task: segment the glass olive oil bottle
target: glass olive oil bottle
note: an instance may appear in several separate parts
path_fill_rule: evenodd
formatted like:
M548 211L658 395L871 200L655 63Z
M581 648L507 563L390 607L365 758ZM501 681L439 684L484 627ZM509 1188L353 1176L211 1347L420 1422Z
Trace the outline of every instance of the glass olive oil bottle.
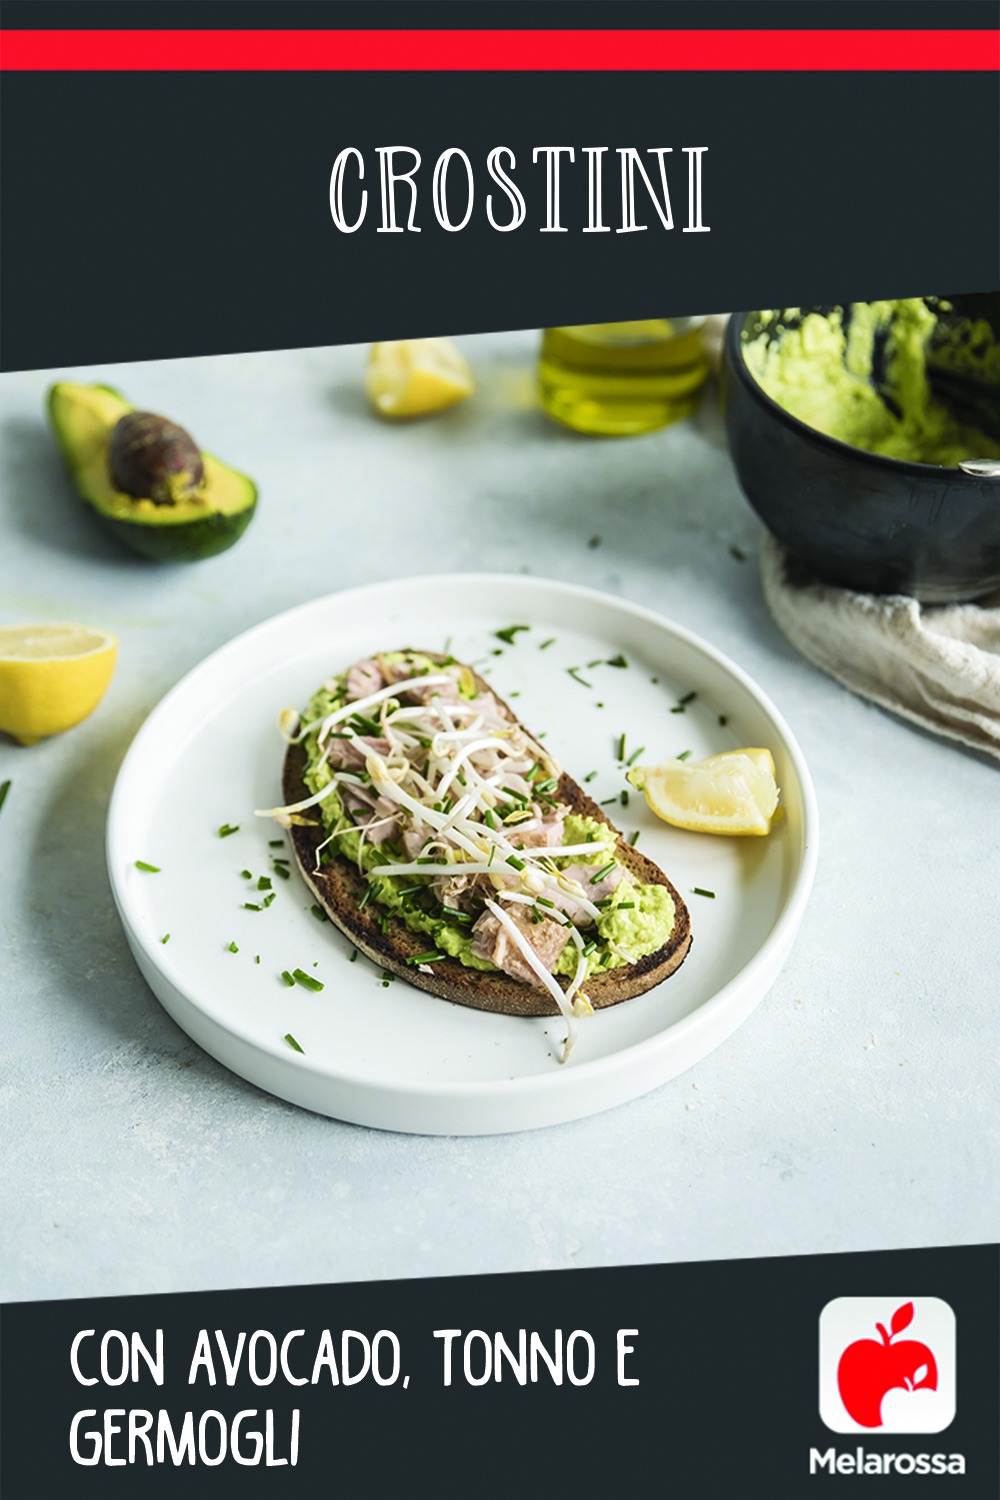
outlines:
M701 337L702 317L683 318L550 328L544 330L538 368L539 395L543 409L556 420L582 433L625 436L654 431L691 414L709 368Z

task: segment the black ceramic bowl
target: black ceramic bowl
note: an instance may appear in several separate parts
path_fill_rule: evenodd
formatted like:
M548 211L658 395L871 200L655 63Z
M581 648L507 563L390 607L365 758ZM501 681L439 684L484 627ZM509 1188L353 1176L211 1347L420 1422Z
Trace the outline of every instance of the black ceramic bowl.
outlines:
M724 407L729 446L743 491L769 530L818 577L829 583L861 592L907 594L929 604L975 599L1000 588L1000 479L974 478L961 470L882 457L830 438L792 416L765 393L744 363L744 340L766 336L758 313L734 314L727 330L724 367ZM1000 293L951 299L956 315L985 317L1000 336Z

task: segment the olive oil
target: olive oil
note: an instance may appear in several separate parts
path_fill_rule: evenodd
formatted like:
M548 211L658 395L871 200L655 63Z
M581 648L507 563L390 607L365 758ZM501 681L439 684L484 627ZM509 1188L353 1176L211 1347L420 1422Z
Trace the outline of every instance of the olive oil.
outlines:
M656 431L692 413L709 368L701 336L702 318L685 318L549 328L544 330L538 368L539 395L543 409L556 420L582 433L624 436Z

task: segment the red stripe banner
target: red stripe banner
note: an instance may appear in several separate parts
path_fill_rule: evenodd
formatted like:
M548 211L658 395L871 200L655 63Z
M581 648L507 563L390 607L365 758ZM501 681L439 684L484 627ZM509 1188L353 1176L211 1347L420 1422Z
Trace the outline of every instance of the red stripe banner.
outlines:
M10 30L0 33L0 70L17 71L763 71L989 71L1000 69L1000 30L511 30Z

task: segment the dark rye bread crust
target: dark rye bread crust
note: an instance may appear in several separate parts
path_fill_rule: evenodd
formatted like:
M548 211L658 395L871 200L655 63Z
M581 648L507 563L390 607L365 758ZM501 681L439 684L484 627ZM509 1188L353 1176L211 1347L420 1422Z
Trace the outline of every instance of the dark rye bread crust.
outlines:
M434 995L481 1010L510 1015L539 1017L559 1014L550 993L499 972L469 968L450 958L435 963L428 974L406 960L428 949L428 935L413 932L398 918L391 914L384 934L379 924L387 914L372 901L358 909L369 882L351 861L337 856L316 871L316 852L326 835L321 826L293 825L290 831L298 868L329 918L361 952L385 970ZM603 822L616 833L615 858L641 883L662 885L669 891L675 906L675 924L668 943L635 963L588 977L583 988L595 1009L608 1007L646 992L674 973L687 955L692 941L689 911L675 887L652 861L625 841L601 809L564 771L555 794L575 813ZM306 761L304 747L293 744L285 755L282 792L286 806L310 795L303 778ZM485 680L473 672L479 691L492 691L501 710L515 723L516 717ZM564 989L569 981L557 975ZM420 652L433 660L436 653Z

